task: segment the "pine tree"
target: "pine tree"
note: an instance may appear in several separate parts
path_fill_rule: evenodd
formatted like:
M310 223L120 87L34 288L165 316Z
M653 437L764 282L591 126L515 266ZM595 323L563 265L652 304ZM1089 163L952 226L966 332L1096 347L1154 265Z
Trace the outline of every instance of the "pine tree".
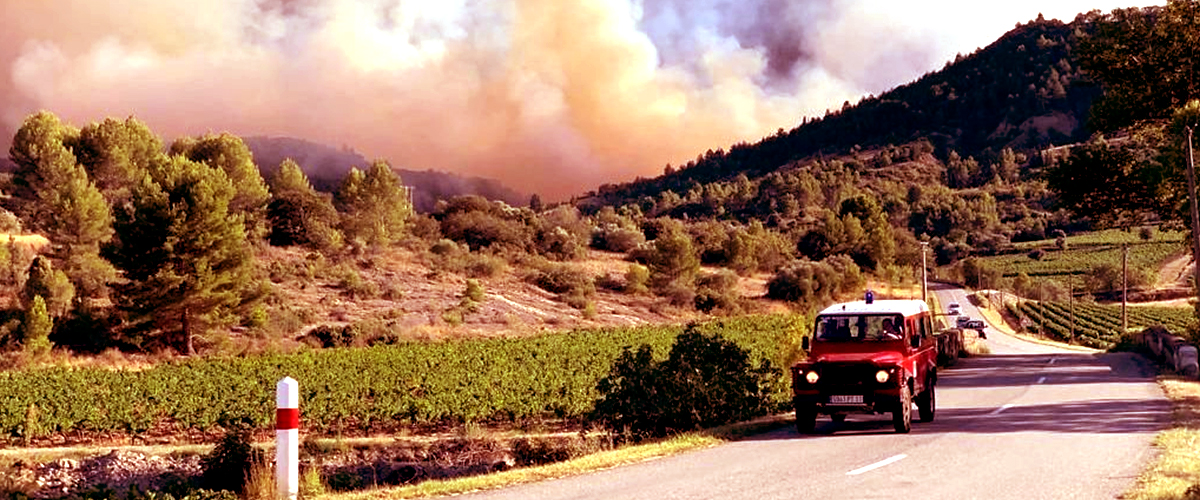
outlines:
M109 119L83 127L79 134L78 144L74 148L78 161L87 172L89 178L103 194L111 205L123 205L153 162L165 152L162 142L145 123L131 117L123 121Z
M130 205L118 213L116 227L118 237L111 256L114 263L123 271L129 283L119 287L118 306L127 314L131 329L155 336L178 335L167 342L183 353L194 354L193 338L239 306L259 298L251 276L253 263L242 215L230 211L230 203L238 192L224 172L177 156L163 159L151 170L156 175L147 178L134 190Z
M37 297L45 302L44 307L52 317L60 318L66 315L71 309L76 291L74 286L63 271L54 269L50 260L44 256L36 256L29 267L28 278L21 292L22 303L28 308Z
M365 173L355 168L348 173L335 195L335 206L342 215L342 229L347 238L372 246L385 246L398 240L401 236L406 222L413 212L407 186L403 185L399 176L384 161L376 161Z
M53 329L53 321L48 313L46 304L41 296L35 296L26 312L25 319L22 325L23 338L22 343L26 352L34 356L41 356L49 352L53 346L48 337Z
M257 242L267 235L266 207L271 195L266 184L254 162L251 151L239 137L226 133L215 135L208 135L198 138L182 138L171 145L171 155L181 155L191 160L213 168L222 170L234 187L235 193L229 204L229 212L243 215L248 236Z
M294 161L286 159L270 181L272 200L266 209L271 228L269 238L270 243L277 246L302 245L321 251L335 249L341 245L341 235L335 227L338 222L338 215L328 195L315 191L308 178Z

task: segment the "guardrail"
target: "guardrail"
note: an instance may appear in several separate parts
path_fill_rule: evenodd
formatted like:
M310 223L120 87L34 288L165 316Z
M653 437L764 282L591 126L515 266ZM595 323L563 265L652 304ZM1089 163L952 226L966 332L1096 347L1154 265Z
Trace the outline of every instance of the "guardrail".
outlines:
M964 351L964 339L962 330L957 328L950 328L938 332L935 336L937 340L938 358L938 366L951 366L955 364Z
M1200 358L1196 347L1190 344L1183 338L1172 334L1161 326L1147 328L1140 335L1142 341L1159 360L1173 367L1175 371L1185 376L1194 378L1200 375Z

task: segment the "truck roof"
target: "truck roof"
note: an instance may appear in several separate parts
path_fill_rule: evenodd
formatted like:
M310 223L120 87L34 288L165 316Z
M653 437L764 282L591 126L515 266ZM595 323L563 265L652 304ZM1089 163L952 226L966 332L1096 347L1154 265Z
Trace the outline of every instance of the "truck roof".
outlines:
M926 303L919 300L875 300L869 304L864 301L858 301L834 304L826 308L818 314L822 315L849 314L899 314L905 316L912 316L929 310Z

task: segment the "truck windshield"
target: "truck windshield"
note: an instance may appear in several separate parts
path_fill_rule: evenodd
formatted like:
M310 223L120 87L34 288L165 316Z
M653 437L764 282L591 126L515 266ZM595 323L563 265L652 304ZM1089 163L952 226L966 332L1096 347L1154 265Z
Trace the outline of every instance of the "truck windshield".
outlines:
M899 315L876 314L872 315L839 315L823 316L818 318L814 337L818 340L825 341L848 342L898 340L903 338L903 317Z

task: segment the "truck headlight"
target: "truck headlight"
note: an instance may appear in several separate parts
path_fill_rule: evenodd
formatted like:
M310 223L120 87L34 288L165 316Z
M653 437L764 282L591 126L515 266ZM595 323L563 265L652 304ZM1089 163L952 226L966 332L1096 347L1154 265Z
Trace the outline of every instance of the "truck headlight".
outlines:
M810 384L816 384L819 379L819 374L815 371L810 371L805 374L805 380Z
M877 382L881 384L887 382L890 376L887 370L879 370L875 375Z

